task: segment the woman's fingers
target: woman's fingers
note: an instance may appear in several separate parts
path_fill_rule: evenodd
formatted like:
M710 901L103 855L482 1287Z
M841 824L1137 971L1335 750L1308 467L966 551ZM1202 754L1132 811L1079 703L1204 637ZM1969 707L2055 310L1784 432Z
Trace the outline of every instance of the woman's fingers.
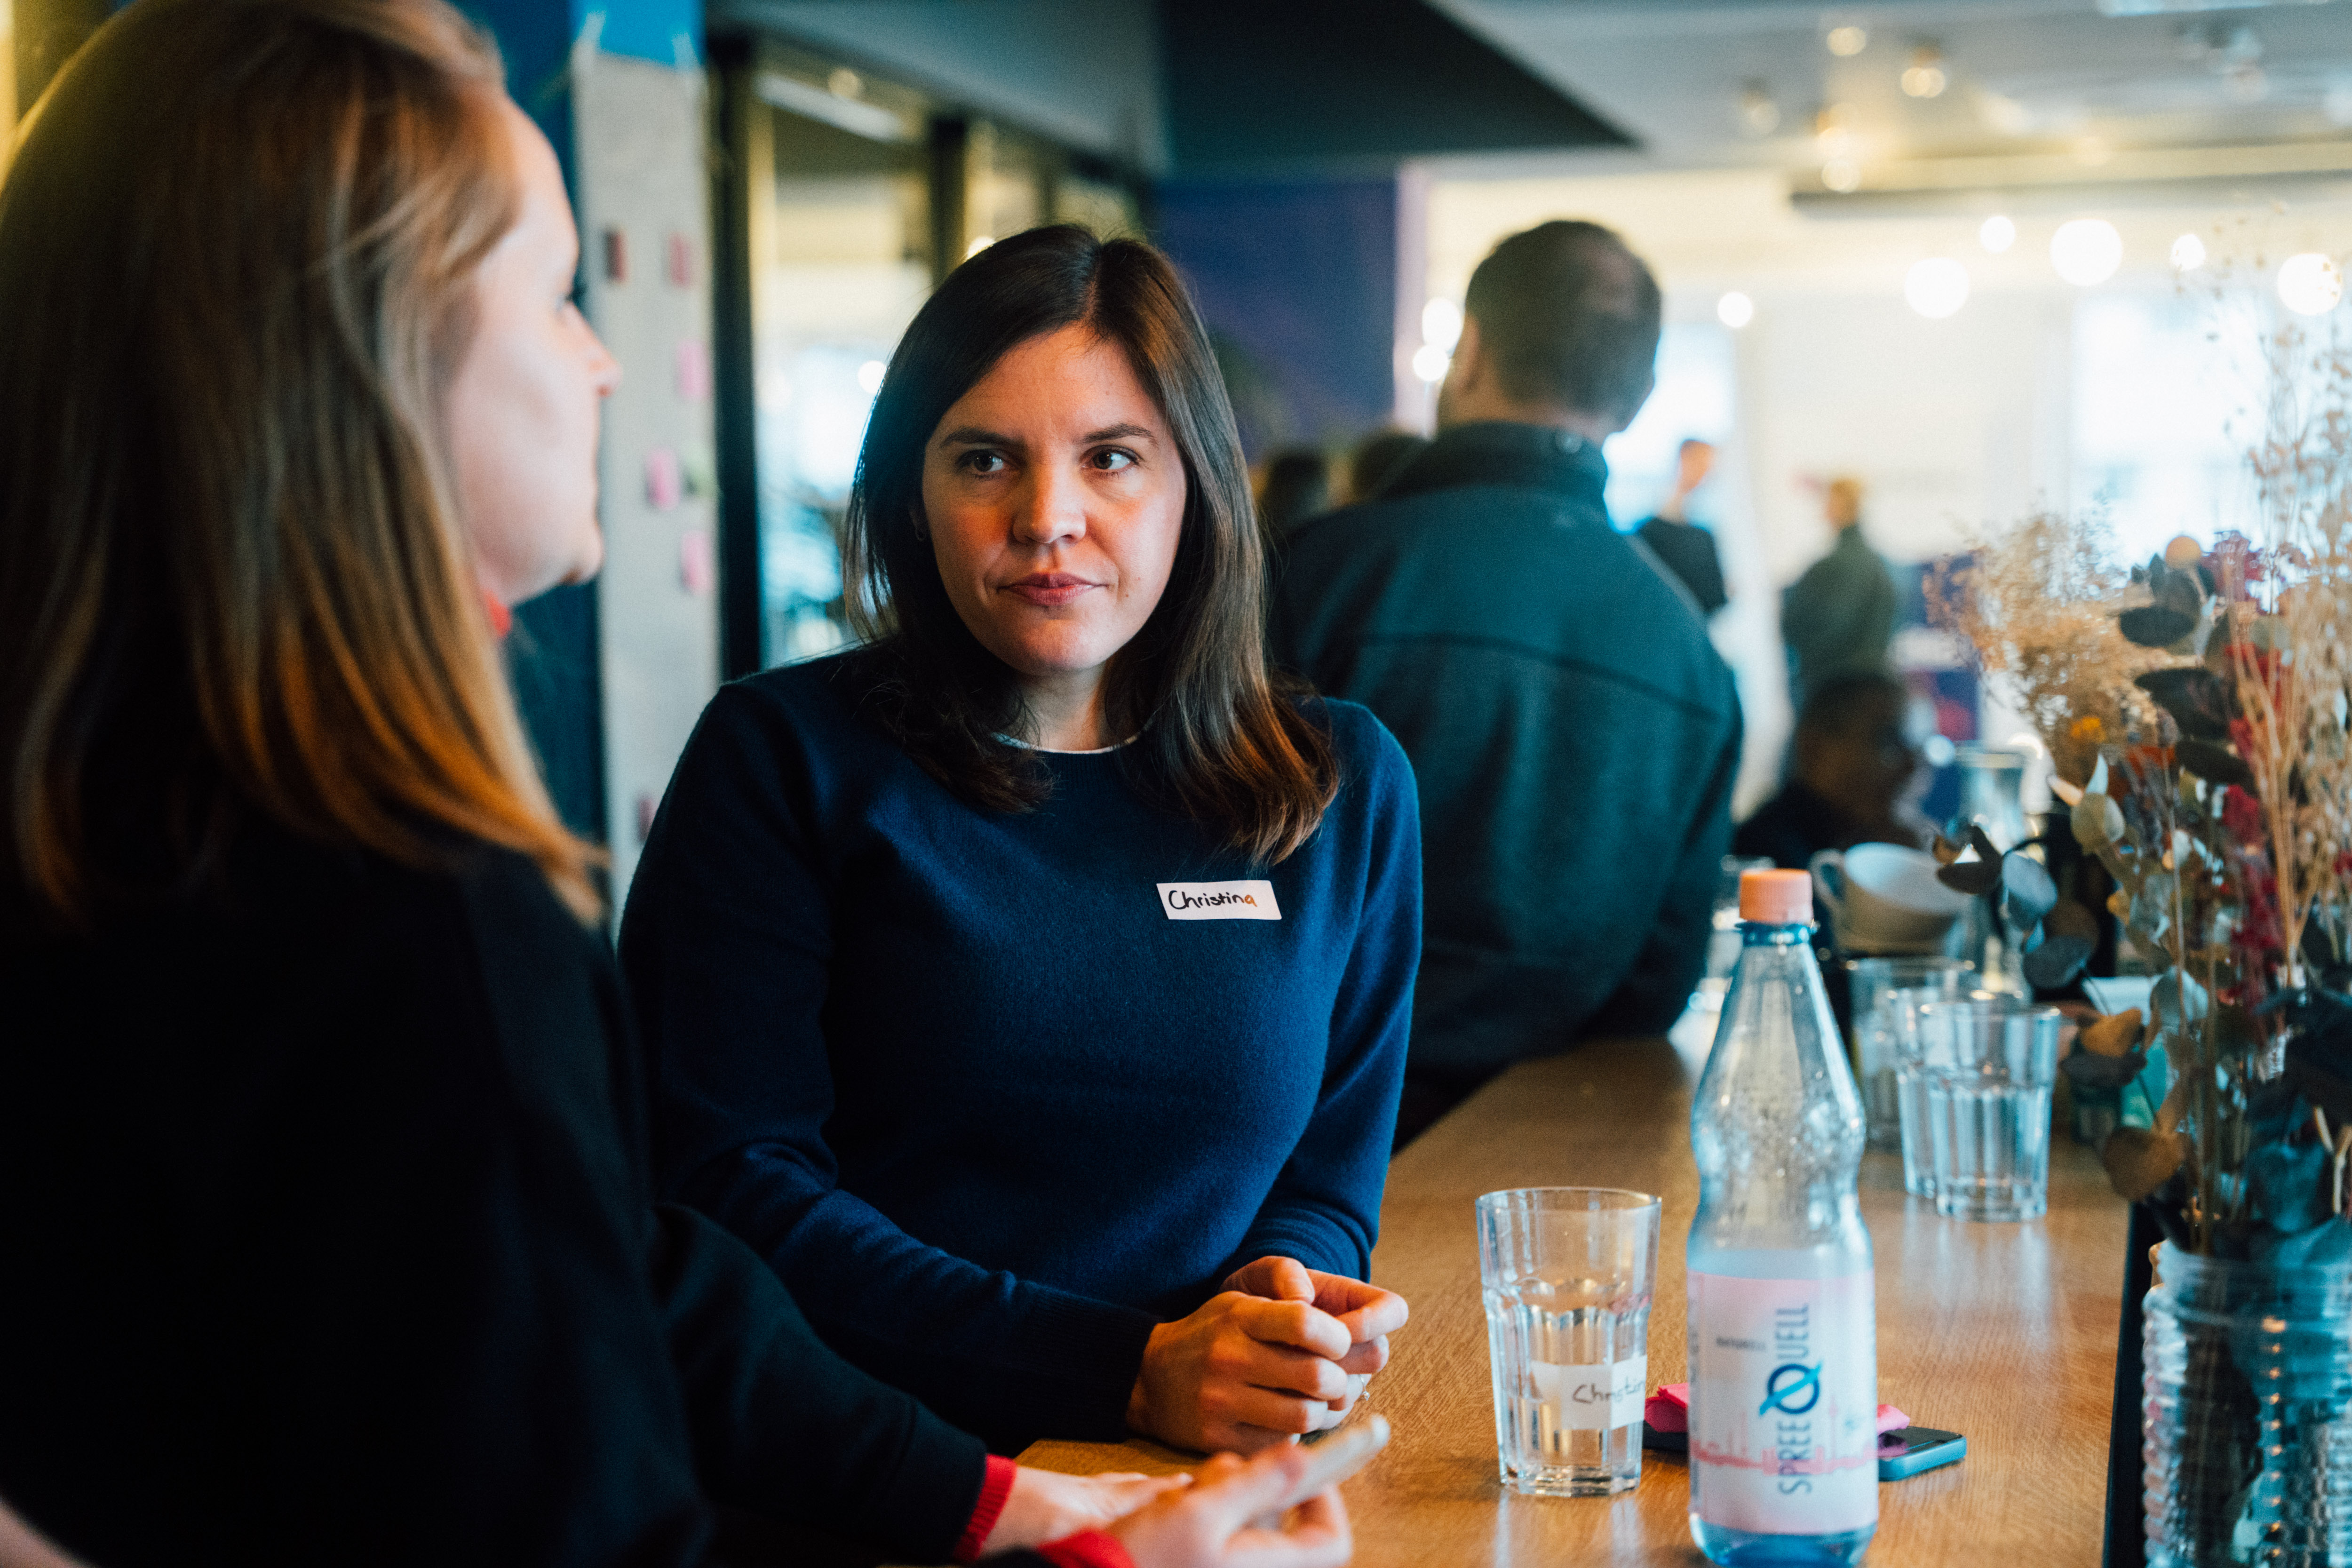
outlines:
M1226 1289L1272 1300L1316 1302L1318 1292L1316 1276L1295 1259L1282 1257L1262 1258L1234 1271L1225 1283Z
M1233 1317L1251 1338L1266 1343L1287 1345L1333 1362L1347 1354L1355 1343L1350 1332L1336 1318L1305 1302L1271 1300L1244 1295L1233 1297Z

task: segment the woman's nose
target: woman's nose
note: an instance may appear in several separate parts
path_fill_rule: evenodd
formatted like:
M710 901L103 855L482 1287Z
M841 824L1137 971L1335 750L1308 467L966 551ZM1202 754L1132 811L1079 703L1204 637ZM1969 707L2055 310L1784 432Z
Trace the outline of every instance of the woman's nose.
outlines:
M1049 465L1038 469L1014 521L1014 535L1024 542L1043 546L1081 537L1086 533L1086 496L1077 478Z

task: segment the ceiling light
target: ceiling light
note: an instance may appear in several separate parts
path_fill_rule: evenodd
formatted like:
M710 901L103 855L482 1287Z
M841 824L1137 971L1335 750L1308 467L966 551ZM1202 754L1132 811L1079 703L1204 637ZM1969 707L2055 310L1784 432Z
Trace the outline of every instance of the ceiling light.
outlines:
M1939 96L1946 90L1948 81L1940 48L1936 45L1921 45L1914 51L1908 67L1902 72L1899 79L1902 91L1908 96L1920 99L1932 99Z
M1422 328L1424 343L1434 347L1443 354L1450 354L1459 341L1464 322L1464 314L1459 305L1447 297L1433 297L1425 303L1422 315Z
M1865 28L1855 25L1843 25L1828 30L1825 41L1831 53L1843 58L1850 58L1862 52L1867 45L1868 37Z
M2032 111L2017 100L1996 92L1979 89L1976 95L1979 114L1987 125L2001 134L2014 136L2024 134L2033 129L2034 121Z
M2280 299L2291 310L2301 315L2318 316L2333 310L2344 297L2344 283L2341 272L2332 258L2321 253L2304 253L2287 258L2279 268L2276 286Z
M2087 218L2072 220L2059 226L2052 238L2051 252L2052 264L2063 279L2078 286L2088 287L2104 281L2116 272L2122 259L2122 241L2116 229L2104 219Z
M966 259L971 259L991 247L996 242L993 237L983 235L974 237L969 244L966 253Z
M1962 263L1948 258L1929 258L1915 263L1906 275L1904 286L1905 299L1916 312L1932 320L1951 317L1964 306L1969 290L1969 277Z
M2192 233L2179 236L2171 246L2169 254L2172 266L2182 271L2193 270L2202 266L2207 257L2206 247L2198 236Z
M1444 379L1451 359L1446 352L1431 343L1424 343L1412 356L1412 366L1416 375L1423 382L1433 384Z
M887 374L887 364L881 360L869 360L858 365L856 374L856 383L862 391L870 396L878 393Z
M2007 251L2014 243L2017 237L2016 227L2012 220L2004 216L1998 215L1986 218L1979 228L1979 237L1981 247L1987 252L1997 254Z
M2352 127L2352 77L2339 77L2330 82L2324 94L2322 103L2323 113L2331 124L2340 127Z
M862 96L863 83L857 73L845 68L834 69L829 75L826 83L828 90L835 97L853 100Z
M1850 160L1833 159L1823 165L1820 174L1823 184L1829 190L1841 194L1849 194L1858 189L1861 183L1861 172L1858 165Z
M1770 134L1780 124L1782 113L1765 82L1751 79L1744 89L1739 100L1738 112L1743 132L1750 137L1760 138Z
M1910 301L1910 309L1937 323L1969 303L1969 269L1948 257L1928 257L1926 261L1912 262L1912 270L1903 276L1903 299Z
M1726 326L1735 330L1745 328L1754 320L1755 307L1751 299L1744 293L1738 291L1726 292L1719 300L1717 308L1717 319Z

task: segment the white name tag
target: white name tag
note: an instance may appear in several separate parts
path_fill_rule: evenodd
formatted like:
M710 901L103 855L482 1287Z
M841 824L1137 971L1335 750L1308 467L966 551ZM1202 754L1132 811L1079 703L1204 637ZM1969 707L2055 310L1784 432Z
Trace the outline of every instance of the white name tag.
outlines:
M1528 1370L1545 1404L1552 1406L1559 1427L1565 1430L1610 1431L1642 1420L1646 1402L1646 1354L1610 1365L1567 1365L1531 1362Z
M1210 883L1164 883L1156 885L1165 914L1171 920L1246 920L1280 921L1281 917L1271 883L1265 880L1243 880Z

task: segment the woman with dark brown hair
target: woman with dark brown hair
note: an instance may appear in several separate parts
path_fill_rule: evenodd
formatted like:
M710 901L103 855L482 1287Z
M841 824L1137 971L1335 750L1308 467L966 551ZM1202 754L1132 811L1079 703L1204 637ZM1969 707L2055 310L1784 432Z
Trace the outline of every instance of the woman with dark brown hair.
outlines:
M1057 1542L1025 1561L1214 1568L1237 1550L1293 1568L1345 1559L1345 1521L1327 1498L1276 1533L1242 1528L1295 1479L1295 1467L1223 1460L1210 1482L1117 1521L1119 1538L1068 1535L1163 1489L1019 1471L821 1344L761 1260L700 1215L652 1201L625 1016L594 918L593 852L558 825L532 769L497 660L497 606L594 571L597 408L618 370L572 302L578 242L552 149L503 93L496 52L440 0L139 0L104 26L36 109L0 197L0 1489L39 1536L0 1516L0 1556L36 1563L49 1542L103 1566L688 1563L709 1553L718 1507L924 1562Z
M951 274L908 331L878 390L852 502L849 559L866 642L847 655L760 675L722 690L690 742L639 866L621 942L652 1064L657 1164L667 1191L721 1220L770 1260L830 1344L1008 1452L1040 1436L1105 1438L1135 1429L1188 1447L1261 1448L1340 1420L1405 1313L1402 1299L1365 1285L1404 1052L1419 937L1419 826L1401 750L1366 710L1278 685L1261 652L1265 563L1232 416L1200 321L1169 263L1147 246L1054 226L1000 242Z

